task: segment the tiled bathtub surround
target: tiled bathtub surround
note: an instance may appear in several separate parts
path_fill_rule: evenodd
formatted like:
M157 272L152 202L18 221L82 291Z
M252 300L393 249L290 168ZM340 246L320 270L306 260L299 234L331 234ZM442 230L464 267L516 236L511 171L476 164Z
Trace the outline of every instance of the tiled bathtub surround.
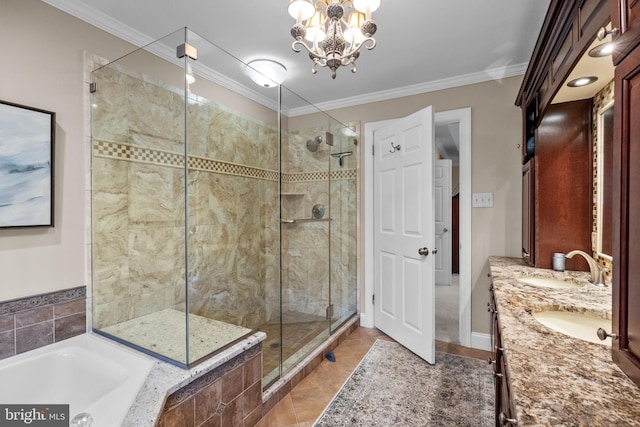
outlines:
M188 370L161 361L157 361L127 414L122 427L225 426L253 426L272 408L321 363L329 351L333 350L358 328L358 317L354 316L347 323L337 330L335 334L292 369L262 394L262 379L261 346L265 337L263 332L254 333Z
M8 301L0 302L0 359L2 359L66 339L86 332L86 289L84 286L65 290Z
M211 372L201 377L169 396L165 403L162 415L156 426L161 427L235 426L251 426L257 423L262 417L262 390L261 383L262 375L260 346L255 346Z

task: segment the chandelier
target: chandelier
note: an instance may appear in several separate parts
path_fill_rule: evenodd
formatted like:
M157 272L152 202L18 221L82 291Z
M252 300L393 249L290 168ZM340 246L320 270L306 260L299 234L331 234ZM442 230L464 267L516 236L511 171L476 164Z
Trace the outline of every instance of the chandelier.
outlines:
M379 7L381 0L289 0L288 12L296 21L291 30L291 34L295 40L292 44L292 49L297 52L306 49L313 63L312 74L317 73L318 67L328 67L332 72L332 79L336 78L336 72L339 67L351 65L353 74L357 71L355 62L360 54L360 50L364 45L369 51L375 47L376 41L372 37L377 29L376 22L371 18L371 14Z

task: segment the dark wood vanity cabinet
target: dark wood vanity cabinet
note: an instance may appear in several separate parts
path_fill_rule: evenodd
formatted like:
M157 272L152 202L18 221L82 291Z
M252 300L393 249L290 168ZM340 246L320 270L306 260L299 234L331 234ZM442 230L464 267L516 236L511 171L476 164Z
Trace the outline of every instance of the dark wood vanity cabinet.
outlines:
M640 217L640 135L640 0L617 0L612 2L612 27L622 29L617 39L614 57L615 72L614 131L614 175L613 182L614 192L613 199L614 207L613 230L613 333L618 334L612 345L613 360L640 387Z
M532 266L551 269L553 252L568 252L575 249L591 252L592 204L593 200L592 175L591 103L587 101L577 101L560 104L551 104L555 95L575 65L594 39L599 29L607 24L611 17L608 0L552 0L516 101L523 111L523 147L522 256ZM588 271L588 265L582 258L575 257L567 261L567 269Z
M522 211L523 217L522 254L525 261L531 265L540 268L552 268L552 253L559 252L565 253L576 249L591 252L592 190L592 128L591 124L592 104L590 99L550 105L535 132L536 143L535 156L523 165L522 182ZM581 258L567 259L567 270L588 270L588 264Z
M588 99L549 105L537 128L535 162L534 208L535 214L534 265L539 268L552 269L552 256L554 252L566 253L576 249L590 253L591 248L592 202L593 197L592 184L592 100ZM588 271L588 265L583 258L567 259L566 269Z
M490 301L488 309L492 317L492 355L489 362L493 365L494 370L493 374L494 378L495 400L495 423L496 427L509 426L516 426L517 422L515 414L514 407L511 402L511 395L509 378L504 351L498 314L496 307L495 297L492 286L490 289Z

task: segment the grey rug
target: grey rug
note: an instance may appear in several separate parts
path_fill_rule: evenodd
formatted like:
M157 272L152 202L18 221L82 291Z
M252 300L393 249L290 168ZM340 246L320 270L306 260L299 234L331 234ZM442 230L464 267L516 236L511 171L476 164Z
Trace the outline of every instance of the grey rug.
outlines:
M492 368L482 360L436 352L436 365L430 365L398 343L378 340L370 350L333 400L314 424L319 427L356 426L407 426L494 426L494 396Z

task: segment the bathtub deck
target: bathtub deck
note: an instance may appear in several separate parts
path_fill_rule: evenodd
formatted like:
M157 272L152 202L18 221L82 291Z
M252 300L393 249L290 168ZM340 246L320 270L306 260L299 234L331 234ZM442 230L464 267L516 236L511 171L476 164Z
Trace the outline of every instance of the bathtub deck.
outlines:
M166 309L151 314L101 329L104 332L182 363L187 363L186 356L186 318L184 312L172 309ZM252 332L250 329L207 318L189 313L189 363L204 357L241 338Z

